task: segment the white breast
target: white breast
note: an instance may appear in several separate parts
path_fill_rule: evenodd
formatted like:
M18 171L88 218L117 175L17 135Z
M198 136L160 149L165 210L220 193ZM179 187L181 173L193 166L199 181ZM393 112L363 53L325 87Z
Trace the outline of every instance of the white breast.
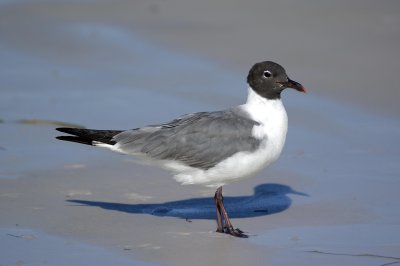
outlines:
M286 111L281 100L279 99L271 100L261 97L250 88L249 89L249 93L247 103L241 106L250 116L253 120L258 122L260 125L253 127L253 136L259 139L263 140L267 138L267 145L272 144L277 150L279 154L283 147L285 142L288 124L288 120Z
M221 162L214 167L205 171L173 163L168 164L168 168L179 173L175 175L175 179L183 184L200 184L213 187L223 185L229 182L249 176L257 172L267 166L278 158L283 148L286 136L288 123L286 111L280 99L273 100L269 100L260 96L250 88L246 104L239 107L249 114L251 118L260 124L253 127L252 132L254 137L261 140L261 145L256 151L250 152L240 152L229 158Z

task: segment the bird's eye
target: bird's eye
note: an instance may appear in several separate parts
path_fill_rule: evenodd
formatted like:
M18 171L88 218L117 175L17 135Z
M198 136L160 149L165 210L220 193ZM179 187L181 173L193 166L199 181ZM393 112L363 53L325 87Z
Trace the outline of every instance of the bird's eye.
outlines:
M268 78L272 77L272 73L268 70L267 70L263 72L263 76L266 78Z

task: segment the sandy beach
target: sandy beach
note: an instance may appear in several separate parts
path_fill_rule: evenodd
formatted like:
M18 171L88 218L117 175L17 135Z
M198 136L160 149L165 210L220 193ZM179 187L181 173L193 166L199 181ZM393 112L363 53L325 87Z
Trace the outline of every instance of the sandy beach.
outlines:
M272 3L261 1L215 1L187 2L180 0L124 1L28 1L0 1L0 217L0 265L348 265L400 265L400 211L398 207L400 176L398 137L400 133L397 74L400 64L400 4L394 1L379 3L368 1L345 2L287 1ZM239 239L216 233L211 189L198 186L180 186L166 171L140 163L133 158L90 147L57 141L55 127L66 124L103 129L125 129L168 121L184 113L222 109L245 102L247 72L253 63L262 60L274 60L283 65L291 78L305 85L309 93L305 95L288 90L283 96L289 119L289 131L283 155L275 164L251 178L224 187L225 202L235 225L250 235L249 239Z

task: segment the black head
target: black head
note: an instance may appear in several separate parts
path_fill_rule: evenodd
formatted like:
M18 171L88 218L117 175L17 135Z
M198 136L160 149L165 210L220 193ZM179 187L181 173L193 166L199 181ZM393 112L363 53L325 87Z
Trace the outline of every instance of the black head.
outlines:
M279 99L282 91L286 88L292 88L305 93L305 88L299 83L289 79L284 68L278 64L270 61L263 61L265 62L256 63L250 70L247 78L247 82L254 91L261 96L268 99Z

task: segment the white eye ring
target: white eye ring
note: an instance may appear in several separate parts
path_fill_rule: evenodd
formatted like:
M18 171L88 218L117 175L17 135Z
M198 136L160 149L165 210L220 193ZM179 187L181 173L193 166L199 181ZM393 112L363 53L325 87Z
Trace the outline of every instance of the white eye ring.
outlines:
M263 72L263 76L266 78L271 78L273 76L271 72L268 70L267 70Z

